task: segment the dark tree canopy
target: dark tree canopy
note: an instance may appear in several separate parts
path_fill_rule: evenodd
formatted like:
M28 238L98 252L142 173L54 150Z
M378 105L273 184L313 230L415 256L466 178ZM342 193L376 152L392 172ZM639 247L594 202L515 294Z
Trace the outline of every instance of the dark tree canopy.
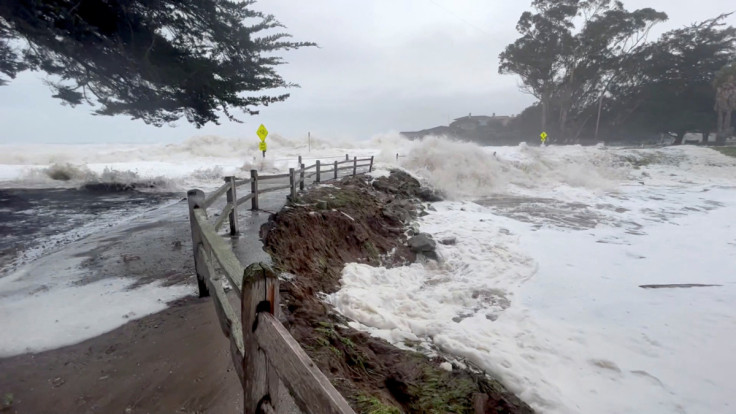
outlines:
M597 140L601 131L608 139L624 139L629 136L647 139L663 134L671 134L679 144L687 132L701 132L705 136L717 130L721 140L729 133L732 113L730 88L720 87L720 100L716 95L718 71L728 64L736 61L736 29L726 24L727 14L667 32L656 41L647 40L652 26L666 19L666 14L649 8L630 11L618 0L531 0L534 11L522 14L516 27L521 36L503 50L499 57L499 72L520 75L523 89L538 98L538 102L522 114L525 123L549 132L554 142L579 142L583 136ZM523 127L519 121L512 124L516 127Z
M283 26L271 15L265 15L252 9L253 1L201 0L1 0L0 5L0 85L25 70L37 70L52 75L48 83L56 97L71 105L83 103L100 104L94 114L109 115L123 114L159 126L184 117L199 127L209 122L217 123L221 114L237 122L230 110L237 108L249 114L258 113L254 108L285 100L289 94L265 95L257 91L296 85L286 82L274 69L284 61L273 53L313 45L312 43L288 41L289 35L272 30Z
M624 73L638 81L621 86L613 97L609 111L625 115L614 122L613 126L637 133L672 133L676 138L675 143L681 143L686 132L710 133L715 131L717 118L714 109L716 93L713 83L719 70L736 58L736 28L725 25L724 20L730 15L724 14L711 19L665 33L658 41L652 43L640 53L638 59L640 63L634 70Z
M592 104L600 101L617 75L617 69L629 56L642 46L651 27L667 18L666 14L647 8L632 11L626 10L621 2L612 0L533 0L532 5L536 13L524 12L517 23L517 30L522 35L513 43L508 45L499 56L499 72L518 74L523 82L522 89L538 98L542 109L542 128L546 130L547 116L554 110L558 114L557 125L561 134L568 135L569 120L576 120L581 129L591 116L589 109Z

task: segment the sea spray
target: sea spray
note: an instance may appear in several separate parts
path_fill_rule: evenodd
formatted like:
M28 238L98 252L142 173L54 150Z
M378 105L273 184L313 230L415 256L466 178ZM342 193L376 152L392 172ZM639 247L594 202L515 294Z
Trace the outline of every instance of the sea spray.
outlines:
M397 142L393 149L384 149L384 153L399 148L403 151L395 163L416 175L451 199L472 199L519 189L554 188L560 185L596 189L611 190L628 174L630 167L626 165L614 165L614 159L609 152L599 148L578 146L568 149L532 147L523 143L516 147L483 147L475 143L462 142L444 137L431 136L415 141Z

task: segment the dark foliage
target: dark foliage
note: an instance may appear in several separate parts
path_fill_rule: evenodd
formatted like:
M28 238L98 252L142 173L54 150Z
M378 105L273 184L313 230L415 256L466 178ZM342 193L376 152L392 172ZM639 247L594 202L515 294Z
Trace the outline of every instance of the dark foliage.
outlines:
M686 132L698 132L707 134L716 130L715 93L713 82L717 72L736 57L736 29L722 23L728 15L721 16L665 33L660 39L647 47L638 58L639 64L628 69L629 76L639 81L621 85L617 88L608 108L608 121L612 127L631 134L645 134L670 133L676 138L675 143L681 143Z
M652 25L667 19L665 14L649 8L627 11L621 2L611 0L565 1L532 0L533 12L523 13L516 28L522 36L500 53L499 73L519 74L523 84L522 89L540 100L510 124L512 128L525 135L542 130L549 131L552 142L579 142L601 138L619 140L638 139L654 139L661 134L671 134L679 144L686 132L715 132L717 116L714 107L716 92L713 83L718 70L736 59L736 29L725 24L726 14L695 24L668 32L655 42L648 41L647 36Z
M647 8L631 11L626 10L621 2L610 0L592 0L588 1L570 0L557 1L549 0L535 0L531 2L535 12L524 12L516 26L521 36L499 55L499 72L519 74L523 83L522 89L538 98L541 105L542 129L548 129L547 121L552 121L559 134L565 137L577 135L597 111L591 111L591 106L602 99L618 75L618 67L641 47L651 26L667 19L666 14Z
M100 105L93 113L103 115L123 114L159 126L183 117L199 127L209 122L217 123L221 113L231 120L238 121L230 112L234 107L250 114L257 113L254 108L285 100L288 94L262 95L257 91L293 86L276 73L274 68L284 61L273 52L313 45L312 43L287 41L289 35L273 30L282 27L274 17L252 10L253 1L191 0L4 0L0 2L0 77L0 85L25 70L37 70L52 75L49 84L57 98L72 106L85 102Z

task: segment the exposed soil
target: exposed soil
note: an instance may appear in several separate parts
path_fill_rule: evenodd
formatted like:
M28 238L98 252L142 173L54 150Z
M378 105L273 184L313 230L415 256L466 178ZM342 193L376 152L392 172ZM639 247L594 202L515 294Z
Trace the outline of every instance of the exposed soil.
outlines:
M331 184L314 188L277 214L261 230L266 250L270 253L278 270L299 276L281 284L281 297L285 322L291 333L336 387L357 411L367 413L532 413L532 409L507 390L497 381L483 374L455 368L450 372L440 367L441 357L431 359L417 352L401 350L386 342L348 327L344 318L338 315L319 299L319 292L330 293L338 291L341 270L346 262L358 262L373 265L398 266L414 261L416 257L406 245L407 235L412 233L410 222L424 211L421 201L437 200L435 196L407 174L395 170L389 177L383 177L371 182L369 177L350 177Z

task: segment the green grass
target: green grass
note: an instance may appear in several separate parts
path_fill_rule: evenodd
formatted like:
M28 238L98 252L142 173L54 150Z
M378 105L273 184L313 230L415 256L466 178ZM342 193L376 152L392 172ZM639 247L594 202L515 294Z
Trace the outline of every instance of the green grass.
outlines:
M343 358L343 354L342 351L333 346L329 346L330 351L338 358Z
M365 241L363 245L364 250L367 252L368 256L367 258L372 260L376 260L376 261L380 259L380 253L378 249L376 247L371 241Z
M710 147L713 149L720 152L725 155L733 157L736 157L736 147Z
M401 414L401 410L397 407L384 404L379 400L375 397L371 396L361 395L357 397L357 404L360 412L366 414Z
M421 375L414 384L410 384L410 393L415 398L412 402L412 409L417 412L437 414L452 413L473 413L472 400L473 393L478 392L478 386L472 378L465 376L458 376L434 366L425 366ZM418 353L416 358L423 358Z
M0 411L3 411L10 408L13 405L14 401L14 395L11 393L5 393L2 399L2 404L0 407Z
M341 190L329 192L331 197L328 201L329 208L337 208L335 209L343 208L347 206L355 207L365 204L365 196L355 191L343 189Z

